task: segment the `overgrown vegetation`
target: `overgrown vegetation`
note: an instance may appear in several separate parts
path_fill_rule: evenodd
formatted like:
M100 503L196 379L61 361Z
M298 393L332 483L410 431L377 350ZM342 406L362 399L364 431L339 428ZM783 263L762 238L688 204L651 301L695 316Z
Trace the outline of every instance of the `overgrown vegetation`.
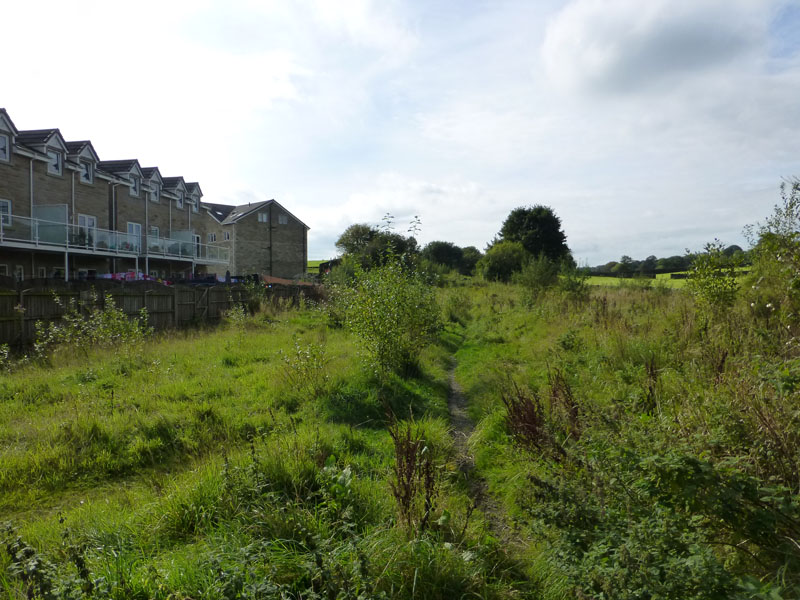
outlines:
M45 361L17 365L0 379L0 521L0 590L8 598L443 598L786 599L800 596L800 299L797 282L800 189L791 184L772 218L756 229L752 271L744 281L735 269L736 258L717 242L698 255L686 292L635 279L613 288L588 288L584 274L540 255L527 258L511 284L448 275L433 284L424 270L390 252L368 270L354 266L325 307L256 305L228 313L228 327L133 340L136 352L108 352L106 341L67 335ZM460 456L447 424L448 373L453 365L477 429L466 444L473 457Z

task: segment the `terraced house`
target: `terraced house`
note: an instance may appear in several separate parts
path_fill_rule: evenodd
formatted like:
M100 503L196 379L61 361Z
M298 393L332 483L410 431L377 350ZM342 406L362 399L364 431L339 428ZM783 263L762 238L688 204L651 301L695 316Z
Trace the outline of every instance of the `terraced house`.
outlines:
M0 275L10 275L20 280L32 278L87 279L120 275L181 279L210 274L225 275L257 274L291 279L301 277L306 271L308 227L274 200L238 206L205 203L199 182L186 182L182 176L163 176L158 167L142 167L136 159L102 161L90 141L66 141L58 129L18 131L6 110L0 108Z

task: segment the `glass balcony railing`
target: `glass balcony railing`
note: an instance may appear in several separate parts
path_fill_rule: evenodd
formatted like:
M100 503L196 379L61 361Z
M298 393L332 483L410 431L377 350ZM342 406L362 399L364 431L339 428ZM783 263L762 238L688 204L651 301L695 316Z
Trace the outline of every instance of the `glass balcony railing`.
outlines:
M39 246L82 249L105 253L136 255L139 250L135 239L130 239L129 234L96 228L4 214L0 218L0 243L20 243Z
M0 243L21 243L35 246L56 247L67 249L89 250L103 254L117 254L172 258L212 263L228 263L230 249L196 242L114 231L4 214L0 214Z

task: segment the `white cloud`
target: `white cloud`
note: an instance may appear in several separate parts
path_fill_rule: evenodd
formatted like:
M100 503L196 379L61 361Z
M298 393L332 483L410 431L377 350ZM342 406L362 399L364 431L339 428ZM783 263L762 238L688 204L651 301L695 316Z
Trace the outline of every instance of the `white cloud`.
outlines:
M651 0L644 2L633 0L574 0L558 13L549 24L542 48L543 63L550 80L566 89L619 92L652 88L662 89L677 77L683 78L735 59L739 55L756 49L764 40L770 6L768 2L755 3L748 0Z
M69 139L91 138L103 159L136 157L168 174L200 181L208 201L229 203L274 197L310 226L310 254L321 258L333 255L335 238L352 222L378 222L387 211L397 216L400 231L414 214L422 216L421 242L442 239L483 248L513 207L538 203L554 206L576 254L594 264L622 255L674 254L718 236L725 238L769 213L781 177L795 175L800 154L800 54L792 33L800 27L800 11L787 10L779 1L597 0L442 4L368 0L211 0L159 2L144 0L133 10L124 4L93 0L76 5L44 0L35 3L13 2L2 10L15 60L4 61L3 104L21 128L60 127ZM36 23L35 42L24 23Z

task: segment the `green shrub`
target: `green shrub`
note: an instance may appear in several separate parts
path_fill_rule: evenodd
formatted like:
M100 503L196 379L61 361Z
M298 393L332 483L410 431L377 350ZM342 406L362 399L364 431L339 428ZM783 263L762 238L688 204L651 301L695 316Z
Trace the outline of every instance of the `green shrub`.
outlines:
M737 261L736 257L725 255L725 247L718 239L705 245L704 252L695 255L688 279L688 287L699 307L703 310L716 315L733 305L739 286L736 276Z
M522 286L525 291L524 296L525 303L533 304L542 292L558 284L559 280L559 267L557 263L548 258L543 254L540 255L528 261L522 269L513 275L514 282Z
M440 310L436 302L434 289L423 280L422 276L399 258L393 257L383 264L368 271L356 269L353 284L346 286L336 286L334 299L344 317L345 324L356 336L378 371L384 374L391 372L411 372L416 365L419 350L429 342L440 327Z
M124 345L129 352L140 346L144 339L152 333L152 328L147 326L147 311L143 307L136 318L129 318L121 308L117 308L112 297L109 293L104 298L103 307L97 306L97 297L93 295L89 304L73 302L65 307L59 297L55 296L55 302L63 307L65 312L59 321L47 323L37 322L34 352L37 357L44 359L61 347L85 350L90 346L111 347ZM88 313L85 317L82 313Z
M493 245L477 263L476 270L483 278L489 281L509 282L514 273L521 270L526 259L527 253L521 242L502 241Z

